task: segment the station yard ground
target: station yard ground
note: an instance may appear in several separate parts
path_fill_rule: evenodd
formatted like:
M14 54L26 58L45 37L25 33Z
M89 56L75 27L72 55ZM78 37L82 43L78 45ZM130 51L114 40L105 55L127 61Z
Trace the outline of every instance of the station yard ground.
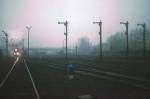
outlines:
M68 75L67 71L64 71L48 67L48 65L36 59L31 59L29 63L29 67L31 71L33 77L38 90L41 97L41 99L51 99L49 98L56 99L76 99L77 96L86 95L90 95L94 97L94 99L149 99L150 97L150 91L148 90L143 89L134 87L130 85L120 83L120 82L104 79L100 79L89 76L77 74L75 74L75 78L73 79L72 80L68 78ZM26 71L24 66L21 61L16 65L16 66L12 73L4 85L0 90L0 98L3 99L36 99L31 82ZM0 75L0 80L2 80L4 76L7 72L10 67L11 63L8 63L4 62L3 65L0 65L0 73L3 75Z

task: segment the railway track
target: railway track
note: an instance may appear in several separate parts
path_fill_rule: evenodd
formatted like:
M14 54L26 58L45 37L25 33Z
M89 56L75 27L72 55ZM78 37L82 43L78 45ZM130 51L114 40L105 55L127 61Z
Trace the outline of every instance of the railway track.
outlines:
M93 68L84 68L78 67L75 72L77 74L83 75L90 76L103 79L114 80L122 83L131 85L135 87L144 89L149 90L150 90L150 80L141 78L133 77L134 76L129 76L114 72L105 71ZM48 67L51 68L60 70L67 71L67 67L64 66L60 67L60 64L52 63L51 64L47 64Z
M121 84L122 83L126 85L129 85L133 87L140 88L140 89L150 91L150 81L146 79L143 79L135 77L128 76L114 72L102 71L104 70L97 69L92 67L92 64L90 64L90 66L85 65L85 66L82 67L82 66L77 67L76 71L75 72L76 75L81 75L85 77L90 77L98 79L104 79L113 81L118 82ZM35 65L37 64L33 64L32 61L27 61L26 59L22 58L23 66L25 67L26 71L26 75L28 75L28 77L32 86L34 90L33 91L36 97L36 99L40 99L41 98L39 93L38 89L42 89L43 83L40 84L40 86L35 83L35 81L43 82L44 79L44 81L48 79L49 78L38 77L39 73L38 76L36 73L35 76L33 71L32 73L32 70L36 69L36 66L35 66L30 69L30 65L29 64ZM62 62L56 62L58 63L46 61L41 61L40 64L44 66L40 66L44 68L44 70L47 70L48 68L53 70L54 69L58 70L65 71L67 72L66 63ZM16 65L18 61L17 60L9 71L4 79L0 84L1 86L0 88L3 87L3 86L11 74L11 73L15 68ZM42 75L42 72L38 66L37 72L38 70ZM34 81L33 75L36 79ZM46 73L50 73L49 71ZM43 79L40 81L38 80ZM87 67L89 68L84 68ZM49 84L48 82L47 85ZM58 72L60 71L56 71Z
M25 66L30 79L32 83L35 94L37 99L40 99L40 96L35 83L30 70L28 65L27 64L26 60L23 58L23 62Z
M31 82L35 93L36 99L40 99L40 96L35 83L33 77L31 73L31 71L28 64L27 63L25 58L23 57L17 57L14 63L11 68L10 68L8 72L1 82L0 83L0 90L3 86L4 88L4 85L7 81L11 75L12 73L12 71L14 71L17 64L19 64L19 62L22 62L25 67L26 71L27 74ZM22 66L21 64L20 66Z
M130 76L136 77L137 79L137 77L141 79L149 79L149 74L148 76L149 70L148 72L149 68L146 66L145 67L147 68L143 68L140 66L144 65L147 65L145 64L147 63L143 64L139 62L135 64L129 64L129 66L126 66L126 64L118 64L120 63L115 64L107 62L100 62L98 63L94 61L86 60L81 60L79 61L73 60L73 63L77 65L78 68L85 68L91 70L96 69L94 70L99 70L107 72L111 72L125 75ZM62 64L62 66L65 65L66 67L67 63L68 62L53 60L48 60L46 61L42 64L47 64L52 63L57 64L61 66Z

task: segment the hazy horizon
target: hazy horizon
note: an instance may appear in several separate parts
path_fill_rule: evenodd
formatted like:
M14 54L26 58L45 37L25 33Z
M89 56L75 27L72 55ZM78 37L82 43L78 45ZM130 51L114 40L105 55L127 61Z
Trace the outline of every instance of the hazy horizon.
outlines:
M68 20L69 24L68 29L69 34L68 35L69 42L69 46L75 45L80 37L87 36L93 44L97 44L99 41L99 34L98 36L99 29L98 25L95 25L91 22L98 21L102 20L103 24L103 42L105 42L109 36L117 32L121 32L125 31L125 27L122 25L120 25L120 21L124 22L129 21L129 30L137 28L137 23L142 23L146 22L148 28L150 25L150 19L149 8L150 0L94 0L10 0L0 0L0 31L4 30L9 33L10 39L14 39L17 41L25 39L25 48L27 45L27 33L26 26L32 26L31 33L30 43L30 47L37 48L41 47L44 48L54 47L57 48L63 46L63 41L65 38L64 34L65 30L64 25L59 25L57 21L64 21Z

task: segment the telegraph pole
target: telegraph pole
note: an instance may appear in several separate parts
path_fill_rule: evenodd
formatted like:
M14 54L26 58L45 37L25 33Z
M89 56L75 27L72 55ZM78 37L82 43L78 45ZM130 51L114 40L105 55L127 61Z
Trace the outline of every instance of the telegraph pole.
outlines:
M24 38L22 41L23 53L24 55Z
M64 24L66 32L64 34L66 38L66 56L65 57L67 61L68 59L68 49L67 45L68 41L68 21L67 20L64 22L58 22L58 24Z
M77 54L78 52L77 48L78 50L78 48L77 45L75 46L76 56L79 54Z
M129 48L128 43L128 28L129 22L128 21L126 22L120 22L120 24L124 24L126 28L126 58L128 59Z
M63 43L63 54L65 52L65 48L64 43L66 40L64 38Z
M99 56L101 60L103 58L102 51L102 21L98 21L100 22L93 22L93 24L98 24L99 26L100 31L99 29L100 41L100 51L99 49L100 53L99 55L101 56Z
M8 51L9 53L8 48L8 33L4 32L6 31L1 31L4 33L5 37L6 44L6 48L7 52L6 50L7 56L8 59Z
M26 28L28 32L28 58L30 54L29 49L30 49L29 42L29 37L30 35L29 34L32 27L30 26L26 26Z
M137 26L142 26L143 28L143 55L145 59L146 55L146 24L145 23L143 24L137 24Z

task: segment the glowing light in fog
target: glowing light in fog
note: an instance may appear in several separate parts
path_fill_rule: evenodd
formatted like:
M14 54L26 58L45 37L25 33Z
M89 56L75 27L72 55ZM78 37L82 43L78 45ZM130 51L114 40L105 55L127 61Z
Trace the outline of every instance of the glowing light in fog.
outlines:
M18 49L14 49L14 53L13 53L16 58L19 58L21 55L20 51Z
M18 49L13 50L16 52L17 50Z

